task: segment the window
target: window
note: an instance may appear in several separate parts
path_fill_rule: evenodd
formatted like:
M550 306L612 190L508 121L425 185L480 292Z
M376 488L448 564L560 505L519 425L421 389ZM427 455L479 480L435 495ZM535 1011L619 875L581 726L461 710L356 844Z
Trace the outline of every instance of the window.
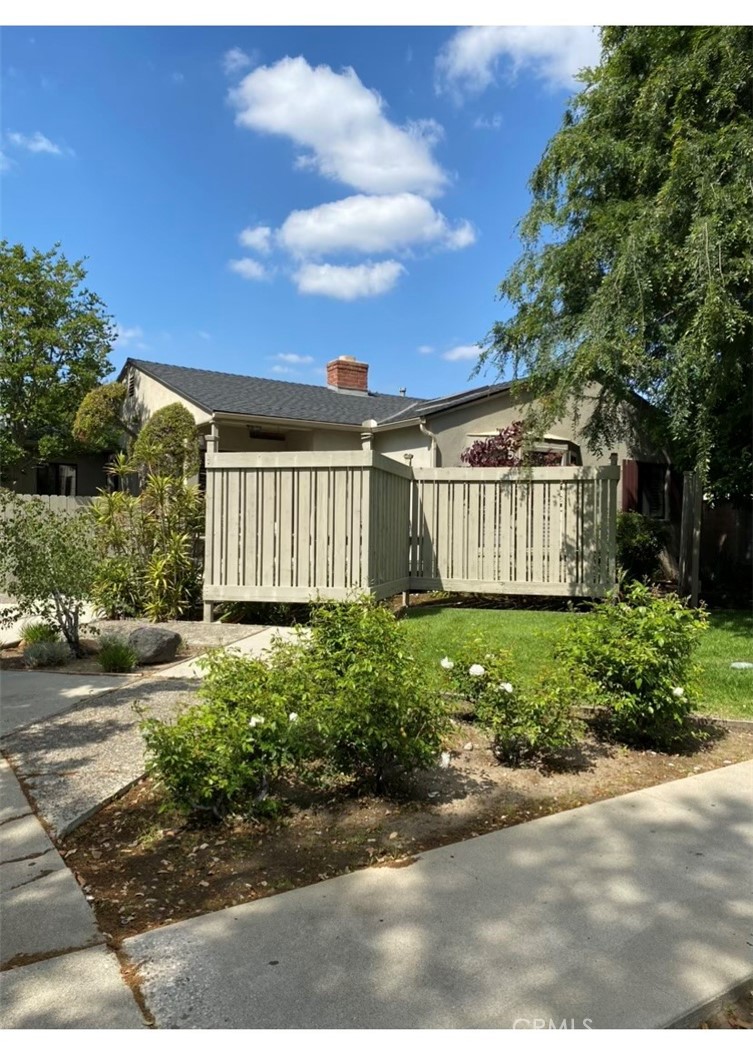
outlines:
M48 495L75 496L77 492L77 465L65 463L53 463L41 465L37 468L36 481L36 492L40 495Z
M668 519L668 478L669 468L663 463L638 462L638 500L639 512L646 516L663 520Z

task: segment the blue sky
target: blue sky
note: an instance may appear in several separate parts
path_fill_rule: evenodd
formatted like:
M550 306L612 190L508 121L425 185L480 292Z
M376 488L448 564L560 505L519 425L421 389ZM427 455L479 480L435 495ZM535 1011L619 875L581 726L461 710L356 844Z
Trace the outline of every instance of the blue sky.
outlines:
M70 259L87 257L88 285L104 299L120 330L111 361L117 366L129 355L184 365L318 383L328 360L346 352L370 363L371 389L432 397L468 387L476 343L505 311L495 297L497 285L519 251L514 229L528 204L527 179L559 123L578 68L599 58L596 33L587 27L498 29L398 28L11 28L2 30L2 236L45 250L59 240ZM474 383L498 378L492 370Z

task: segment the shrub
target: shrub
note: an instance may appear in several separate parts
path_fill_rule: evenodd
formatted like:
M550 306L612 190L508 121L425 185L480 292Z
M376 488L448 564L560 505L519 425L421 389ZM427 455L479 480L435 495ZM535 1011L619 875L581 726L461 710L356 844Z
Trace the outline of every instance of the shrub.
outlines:
M659 568L660 554L666 543L666 525L661 521L633 512L622 512L617 514L617 527L616 534L618 566L625 572L628 579L638 580L653 577Z
M173 403L156 411L143 426L136 439L131 457L131 464L145 467L148 474L182 480L197 473L199 468L199 451L195 420L187 408L180 403Z
M525 760L541 759L573 745L581 731L580 725L573 715L573 696L568 680L553 673L536 681L529 692L509 682L489 684L479 699L477 714L479 724L491 734L495 755L503 762L517 766Z
M91 595L97 560L93 521L88 511L64 512L51 509L40 499L23 497L0 488L0 587L15 603L0 609L0 621L9 624L30 615L39 616L41 621L55 627L65 640L74 655L81 654L79 625L81 610Z
M98 658L98 662L106 672L115 673L124 673L132 671L136 664L138 656L134 648L125 641L119 638L111 636L102 637Z
M33 669L62 665L71 661L72 653L68 645L58 640L52 641L43 641L31 644L24 648L23 658L27 667Z
M450 691L476 704L490 685L510 683L512 675L512 658L508 651L501 649L488 652L488 641L480 635L475 635L466 642L463 647L455 650L441 660L440 665L443 671L443 685L445 690Z
M499 429L496 435L476 441L461 454L461 462L473 467L515 467L538 466L560 466L562 461L560 454L551 451L539 452L526 449L524 425L522 421L515 421L507 427Z
M218 650L204 659L208 673L199 693L200 703L181 714L173 724L142 716L141 726L147 749L147 767L166 790L169 804L186 813L210 811L219 818L232 811L245 811L255 803L258 810L264 809L269 784L284 766L292 761L290 747L294 739L297 721L296 714L289 709L284 679L265 663Z
M391 771L436 763L448 722L441 696L425 691L422 673L406 649L402 630L390 611L368 599L346 603L318 603L312 607L311 631L296 644L277 641L263 662L219 650L204 658L205 678L200 690L200 703L184 712L174 724L151 718L142 719L149 768L164 787L171 804L186 812L211 811L219 817L229 812L268 806L267 790L281 770L289 766L303 767L314 762L369 779L379 792L385 788Z
M638 581L627 587L624 600L613 600L598 605L587 615L579 617L557 649L557 658L569 672L575 695L587 693L607 708L609 729L613 736L629 744L669 748L688 735L688 717L693 708L693 685L698 673L692 662L692 654L707 623L705 611L689 609L676 595L660 597Z
M506 649L484 650L488 643L477 635L441 662L449 689L474 703L478 724L490 733L495 754L504 762L516 765L527 759L542 757L573 744L578 732L578 725L572 715L573 699L567 684L561 684L553 675L538 681L530 691L525 691L514 679L511 654Z
M138 495L120 491L102 494L93 504L101 556L93 588L93 601L109 618L145 616L155 622L185 617L196 609L200 601L203 561L204 499L197 486L189 486L181 479L151 475Z
M59 640L59 632L56 626L46 622L33 621L25 623L20 630L21 639L26 646L39 643L51 643Z
M370 780L377 793L386 790L391 772L428 766L436 762L449 722L442 696L426 689L423 673L409 652L402 628L389 609L367 598L346 602L321 602L312 607L309 637L298 658L300 684L307 694L301 701L307 716L312 714L320 745L317 751L340 769Z

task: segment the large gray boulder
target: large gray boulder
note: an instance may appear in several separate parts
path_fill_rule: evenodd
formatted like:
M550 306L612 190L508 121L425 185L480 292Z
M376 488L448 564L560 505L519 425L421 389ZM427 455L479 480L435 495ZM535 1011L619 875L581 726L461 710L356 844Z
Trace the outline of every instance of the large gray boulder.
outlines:
M145 624L133 628L127 627L107 626L108 635L117 636L129 644L136 652L138 664L144 665L165 663L173 661L181 642L181 637L179 633L165 628Z

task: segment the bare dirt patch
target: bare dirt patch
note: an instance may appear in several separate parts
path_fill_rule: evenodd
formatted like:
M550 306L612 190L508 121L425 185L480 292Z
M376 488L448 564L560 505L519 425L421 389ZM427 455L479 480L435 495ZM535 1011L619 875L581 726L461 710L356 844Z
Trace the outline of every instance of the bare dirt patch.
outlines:
M290 778L277 794L285 800L286 815L274 821L235 820L221 824L187 823L180 814L160 813L161 795L150 779L141 781L119 800L111 803L64 840L60 850L92 902L101 927L114 943L150 928L299 887L371 865L398 868L411 862L421 851L753 757L753 731L734 730L703 749L682 756L630 750L589 738L549 769L501 767L494 758L487 739L469 723L462 722L450 744L450 767L417 772L404 780L403 793L386 798L364 793L345 784L317 789Z
M697 1026L704 1029L753 1029L753 989L746 994L727 1004L717 1013L707 1018Z

